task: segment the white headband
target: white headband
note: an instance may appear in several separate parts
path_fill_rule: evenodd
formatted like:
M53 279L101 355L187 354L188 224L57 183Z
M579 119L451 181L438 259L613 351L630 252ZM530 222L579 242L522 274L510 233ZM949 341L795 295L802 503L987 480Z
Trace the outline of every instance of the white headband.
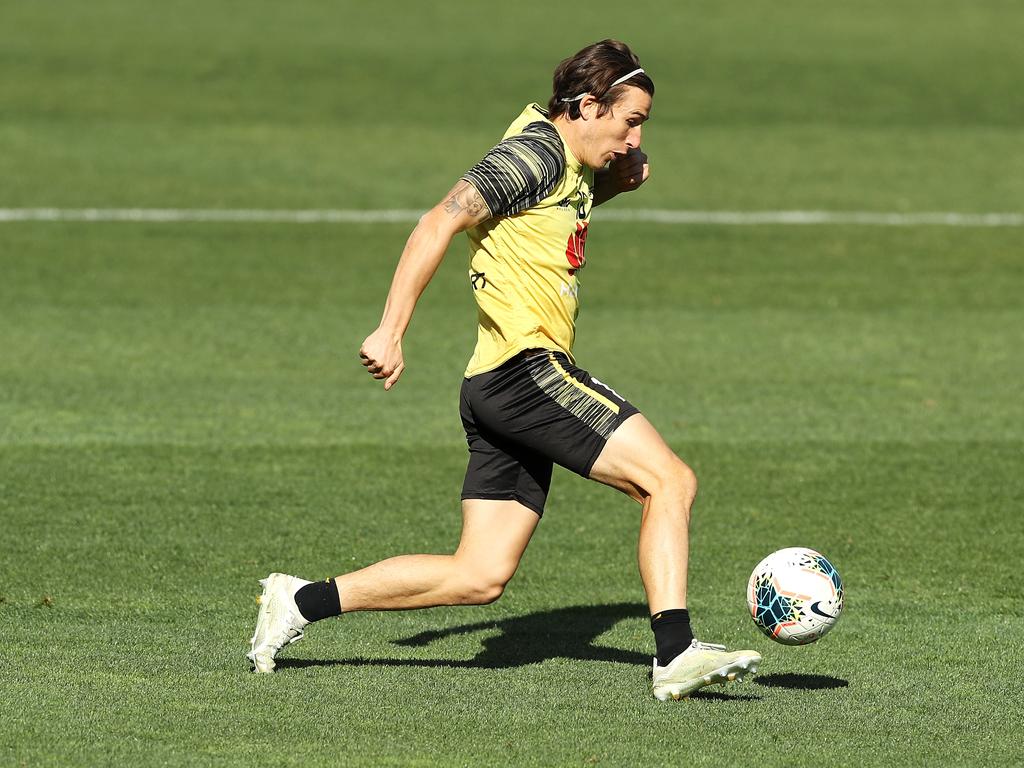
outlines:
M628 80L638 74L644 73L644 68L638 68L634 70L616 80L609 86L608 90ZM561 101L570 103L581 100L588 94L585 92L575 97L569 98L562 98Z

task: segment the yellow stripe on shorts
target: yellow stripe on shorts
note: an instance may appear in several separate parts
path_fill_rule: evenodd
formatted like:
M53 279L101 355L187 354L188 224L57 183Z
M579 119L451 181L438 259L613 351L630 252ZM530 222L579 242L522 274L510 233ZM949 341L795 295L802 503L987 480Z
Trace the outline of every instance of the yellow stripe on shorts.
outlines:
M596 432L606 438L611 435L620 407L613 401L573 377L562 367L553 354L549 353L546 358L547 365L530 366L531 375L540 388L561 406L573 414Z

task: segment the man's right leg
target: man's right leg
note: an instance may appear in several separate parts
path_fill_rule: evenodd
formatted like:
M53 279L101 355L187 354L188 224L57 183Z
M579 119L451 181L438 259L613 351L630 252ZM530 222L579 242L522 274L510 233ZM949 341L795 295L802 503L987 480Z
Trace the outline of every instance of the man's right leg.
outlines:
M537 513L514 500L465 499L463 503L463 529L458 548L453 555L408 555L395 557L338 577L332 582L312 583L289 575L276 573L265 579L256 629L248 656L257 672L272 672L275 666L274 659L282 647L301 638L305 627L312 617L303 615L296 603L296 592L306 587L318 592L329 586L328 598L338 600L337 607L324 615L336 615L342 611L411 609L447 605L472 605L490 603L497 599L514 573L539 520Z
M463 528L458 548L453 555L405 555L391 558L334 579L343 611L412 609L446 605L477 605L490 603L498 599L516 570L540 518L537 513L514 500L467 499L462 502Z

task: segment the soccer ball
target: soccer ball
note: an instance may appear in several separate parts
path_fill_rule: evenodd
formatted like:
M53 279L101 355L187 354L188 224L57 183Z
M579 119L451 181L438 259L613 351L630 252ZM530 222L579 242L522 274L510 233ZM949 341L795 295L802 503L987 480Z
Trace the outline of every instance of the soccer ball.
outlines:
M801 547L793 547L776 551L765 558L754 568L748 583L747 600L754 622L769 638L786 645L803 645L816 641L829 631L839 619L843 606L844 590L840 576L829 560L815 550Z

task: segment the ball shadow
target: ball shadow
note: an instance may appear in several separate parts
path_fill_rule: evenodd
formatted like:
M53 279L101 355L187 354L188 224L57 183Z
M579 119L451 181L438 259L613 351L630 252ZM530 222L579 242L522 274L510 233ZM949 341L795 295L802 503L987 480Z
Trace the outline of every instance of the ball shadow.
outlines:
M829 676L792 673L761 675L752 680L755 684L767 687L801 690L817 690L843 688L848 687L849 682L844 679Z

